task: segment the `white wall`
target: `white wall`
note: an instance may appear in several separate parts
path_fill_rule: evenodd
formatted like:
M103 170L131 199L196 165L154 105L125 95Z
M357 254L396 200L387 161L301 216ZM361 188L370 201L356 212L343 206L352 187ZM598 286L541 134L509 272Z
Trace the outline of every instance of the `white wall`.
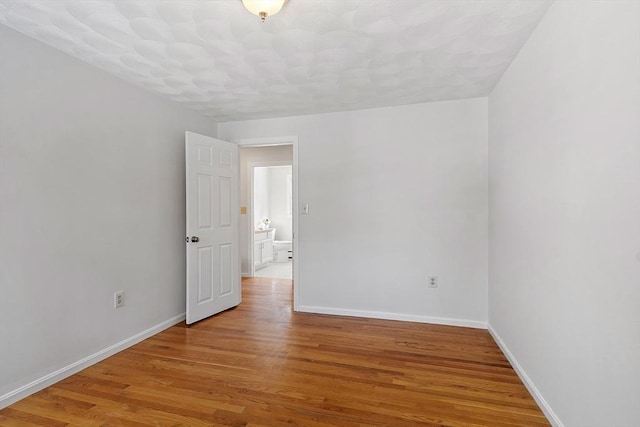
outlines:
M256 167L254 170L254 196L253 200L254 220L253 226L256 228L261 224L264 218L270 218L271 215L270 210L270 176L269 169L265 167Z
M241 206L249 208L251 195L250 178L250 164L266 163L273 162L287 162L291 163L293 160L293 147L290 145L280 145L282 146L246 147L240 147L239 151L240 165L240 200ZM240 245L241 271L244 276L250 274L249 261L249 251L254 247L248 245L249 239L248 231L253 229L254 225L249 225L250 215L248 209L246 214L241 215L240 220Z
M547 403L557 424L576 427L597 426L631 427L640 425L640 7L639 1L589 2L559 1L554 4L490 96L490 325Z
M185 304L185 237L184 130L190 130L215 136L215 124L195 113L133 87L49 47L6 28L0 28L0 396L184 312ZM125 290L125 307L112 309L114 290Z
M253 195L254 226L257 227L261 225L264 218L269 218L271 222L270 227L276 230L276 240L292 240L292 217L288 212L287 208L288 204L287 197L287 176L291 176L292 170L292 166L263 166L265 167L254 167L254 184Z
M269 192L270 218L272 222L272 228L276 228L276 240L292 241L292 217L288 211L287 177L292 175L292 166L275 166L269 168Z
M464 100L338 113L219 124L218 130L220 139L232 140L298 135L299 204L310 203L310 214L301 216L299 226L299 302L302 310L346 313L420 320L455 322L459 320L482 327L487 319L487 99ZM439 289L427 289L427 275L439 275Z

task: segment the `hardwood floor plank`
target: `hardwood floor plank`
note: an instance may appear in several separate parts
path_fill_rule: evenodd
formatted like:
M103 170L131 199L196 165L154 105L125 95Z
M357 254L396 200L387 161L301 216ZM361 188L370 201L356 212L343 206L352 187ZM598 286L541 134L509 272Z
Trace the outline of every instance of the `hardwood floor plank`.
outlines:
M29 412L20 410L13 407L9 407L0 411L0 425L5 426L21 425L38 426L49 426L53 427L66 426L67 423L58 421Z
M361 318L292 313L291 281L265 278L243 280L243 303L238 307L190 326L181 323L15 404L0 411L0 426L67 425L136 426L159 425L212 426L366 426L370 425L475 427L484 426L549 426L547 421L487 331L476 329Z

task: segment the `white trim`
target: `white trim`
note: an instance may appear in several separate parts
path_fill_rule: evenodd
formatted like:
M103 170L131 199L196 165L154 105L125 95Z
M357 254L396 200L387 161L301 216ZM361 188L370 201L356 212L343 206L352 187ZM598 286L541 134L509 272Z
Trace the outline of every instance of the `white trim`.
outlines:
M267 146L290 145L296 145L298 141L298 137L294 135L288 135L290 136L271 137L251 138L247 138L241 139L234 141L239 146L243 146L260 147Z
M541 393L527 374L501 338L489 323L488 325L488 330L491 335L512 366L515 371L551 424L555 427L563 427L565 426L544 398Z
M293 230L293 238L292 242L294 255L292 267L293 269L293 311L300 311L299 304L299 292L300 284L299 269L301 253L299 242L299 200L298 196L299 192L298 187L298 136L282 136L280 137L252 138L248 139L242 139L234 141L241 147L246 147L250 146L254 147L265 146L292 145L293 149L292 168L293 190L293 216L292 220ZM249 249L251 260L253 256L252 241ZM254 268L250 266L250 269Z
M0 397L0 409L10 405L24 398L72 375L113 355L150 337L184 320L185 320L185 312L179 315L158 324L150 328L70 364L5 394Z
M487 323L485 322L465 319L445 318L406 314L372 311L357 310L337 308L312 306L300 306L298 311L311 313L358 317L403 321L425 323L483 329L487 329Z

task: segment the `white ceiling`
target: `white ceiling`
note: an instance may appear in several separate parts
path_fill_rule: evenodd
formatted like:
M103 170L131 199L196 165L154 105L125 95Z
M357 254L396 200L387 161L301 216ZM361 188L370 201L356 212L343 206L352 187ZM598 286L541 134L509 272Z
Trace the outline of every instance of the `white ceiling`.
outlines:
M144 88L184 103L219 121L228 121L347 110L484 96L488 95L550 5L548 0L488 0L478 1L426 0L289 0L281 12L264 22L244 9L240 0L0 0L0 22Z

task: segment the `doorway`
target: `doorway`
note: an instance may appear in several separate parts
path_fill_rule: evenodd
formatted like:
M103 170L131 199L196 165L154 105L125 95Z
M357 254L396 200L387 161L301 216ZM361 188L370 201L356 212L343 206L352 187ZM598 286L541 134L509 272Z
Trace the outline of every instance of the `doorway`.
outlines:
M271 264L277 268L286 264L277 265L273 260L278 260L278 255L281 263L287 263L292 271L291 278L293 282L293 310L298 311L299 270L298 268L300 255L298 239L298 199L297 136L237 140L240 151L240 207L240 216L241 260L243 277L260 277ZM290 235L283 227L287 228L286 222L274 223L270 209L257 212L254 197L254 179L256 170L263 175L271 169L279 169L279 175L286 175L284 186L290 185L290 203L284 205L285 211L290 212ZM288 167L290 173L283 174L283 167ZM285 248L290 240L290 249ZM274 245L279 246L276 251Z
M250 163L249 166L252 170L252 203L248 213L251 217L249 223L254 227L253 260L253 277L263 277L292 280L293 239L292 212L292 164L281 165L279 161L277 165L271 165L267 166Z

